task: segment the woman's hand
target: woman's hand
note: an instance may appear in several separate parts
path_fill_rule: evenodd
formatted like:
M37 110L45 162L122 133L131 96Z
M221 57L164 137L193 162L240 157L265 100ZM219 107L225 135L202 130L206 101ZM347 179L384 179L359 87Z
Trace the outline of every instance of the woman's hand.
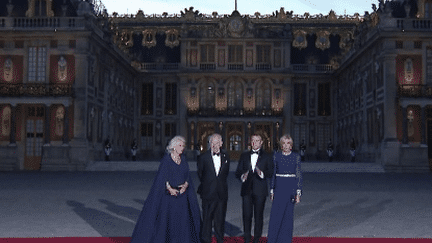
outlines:
M169 191L170 195L175 196L177 196L179 194L179 190L175 189L174 189L170 186L168 182L167 181L166 186L167 190Z
M186 190L188 187L188 182L186 182L178 187L182 188L180 190L180 194L183 194Z
M300 196L298 195L296 195L295 200L296 204L300 203Z

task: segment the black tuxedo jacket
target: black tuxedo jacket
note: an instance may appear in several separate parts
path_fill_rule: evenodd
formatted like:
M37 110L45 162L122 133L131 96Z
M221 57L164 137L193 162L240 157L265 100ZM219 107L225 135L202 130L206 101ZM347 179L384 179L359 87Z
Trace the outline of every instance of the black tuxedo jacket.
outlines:
M200 194L202 199L209 200L215 200L219 199L228 200L228 194L227 177L229 173L230 161L228 154L224 151L221 150L221 166L218 177L216 173L210 149L198 157L197 165L197 172L201 183L198 188L198 194Z
M272 178L274 171L274 167L273 158L270 154L263 151L263 149L260 149L256 165L264 174L263 180L257 173L252 171L251 156L251 151L248 151L241 154L235 174L236 178L241 180L241 176L249 170L249 173L246 181L242 183L241 192L241 196L245 196L251 194L259 196L268 196L268 185L267 178Z

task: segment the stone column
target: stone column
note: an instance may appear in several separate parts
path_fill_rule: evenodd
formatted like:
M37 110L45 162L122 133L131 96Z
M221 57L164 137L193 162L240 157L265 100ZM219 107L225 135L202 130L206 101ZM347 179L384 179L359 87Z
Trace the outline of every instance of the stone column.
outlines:
M400 161L400 143L397 138L397 116L396 107L399 105L396 98L397 94L396 67L396 54L385 54L384 57L379 59L380 65L383 70L383 74L384 88L385 90L383 115L384 121L383 128L384 136L383 141L381 145L381 158L379 162L384 166L397 166Z
M291 37L288 41L284 42L283 43L282 56L283 56L282 60L281 60L284 66L284 68L290 68L291 62L290 64L291 57L291 53L292 39Z
M422 106L421 109L421 122L422 120L421 127L421 134L422 138L421 141L421 145L425 146L427 144L426 133L426 106Z
M50 137L51 133L50 126L50 105L46 104L44 105L45 113L45 138L44 145L48 146L50 143Z
M69 113L70 111L69 106L65 106L64 124L63 141L63 145L68 145L69 141Z
M10 146L16 146L16 104L11 104L11 121L10 138Z

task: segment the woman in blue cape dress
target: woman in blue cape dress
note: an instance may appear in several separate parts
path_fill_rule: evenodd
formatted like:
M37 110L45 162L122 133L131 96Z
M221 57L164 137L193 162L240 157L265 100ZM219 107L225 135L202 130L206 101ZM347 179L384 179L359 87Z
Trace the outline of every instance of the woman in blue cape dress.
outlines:
M200 225L201 221L199 208L194 186L189 171L189 167L185 157L182 153L185 147L185 140L182 136L177 136L172 139L167 147L167 152L161 160L159 169L137 222L132 236L131 243L199 243L199 239Z
M302 180L300 155L291 151L293 143L293 141L290 135L281 136L280 143L283 152L275 152L274 157L275 170L270 183L271 190L270 197L273 202L270 215L268 234L268 243L292 243L294 207L295 203L299 203L302 190Z

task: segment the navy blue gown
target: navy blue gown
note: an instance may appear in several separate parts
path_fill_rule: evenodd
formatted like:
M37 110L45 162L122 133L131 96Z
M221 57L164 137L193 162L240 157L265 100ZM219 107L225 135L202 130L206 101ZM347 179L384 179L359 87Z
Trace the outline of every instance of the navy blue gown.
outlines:
M270 182L270 186L274 193L274 197L271 210L268 233L268 243L287 243L292 242L293 230L294 204L292 200L295 199L298 189L302 190L302 181L300 156L296 153L292 152L291 154L286 156L279 152L274 153L275 172ZM296 177L284 177L276 176L276 174L296 174Z
M200 212L194 186L189 171L189 166L184 155L181 156L182 160L180 165L176 164L167 152L162 159L155 179L136 224L134 231L132 235L131 243L199 243L200 222L201 224ZM176 187L187 181L189 185L187 189L184 193L177 196L171 196L166 188L166 180L172 187Z

